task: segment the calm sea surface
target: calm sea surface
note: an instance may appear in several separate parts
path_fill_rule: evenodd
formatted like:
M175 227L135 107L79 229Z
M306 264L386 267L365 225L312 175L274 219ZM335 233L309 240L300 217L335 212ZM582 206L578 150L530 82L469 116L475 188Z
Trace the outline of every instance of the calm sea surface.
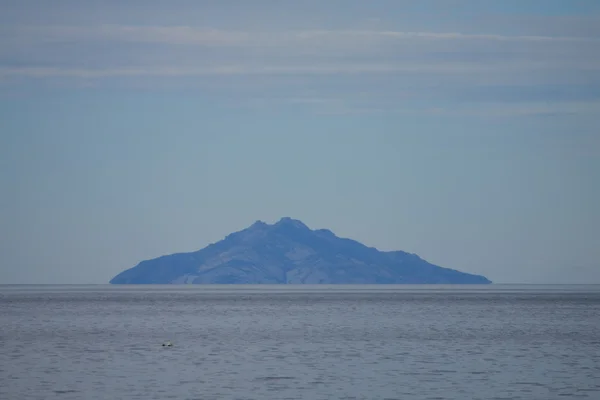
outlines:
M0 286L0 399L220 399L461 399L600 399L600 286L510 286L495 285L483 287L419 286L193 286L141 287L123 286ZM174 347L161 347L165 340L172 340Z

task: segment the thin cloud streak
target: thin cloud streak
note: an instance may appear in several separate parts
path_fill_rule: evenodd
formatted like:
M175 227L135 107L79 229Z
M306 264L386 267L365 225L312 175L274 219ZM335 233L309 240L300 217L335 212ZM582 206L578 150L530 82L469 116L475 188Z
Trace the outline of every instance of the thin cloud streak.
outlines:
M223 75L287 75L291 74L306 75L351 74L385 74L404 73L467 74L481 72L509 72L571 69L576 68L580 70L600 71L600 62L572 63L568 61L553 65L543 62L510 62L498 64L473 63L442 62L435 64L407 63L389 64L364 64L354 63L294 65L231 65L191 67L166 66L154 67L150 66L117 68L90 69L84 68L30 67L8 67L0 68L0 77L20 76L37 78L56 77L97 78L127 76L162 76L171 77Z
M562 115L598 115L600 111L600 101L560 101L552 103L544 102L526 102L517 104L501 103L503 102L479 104L475 103L437 106L429 106L422 104L415 104L408 99L396 98L363 98L355 95L348 97L313 97L309 96L301 97L254 97L237 102L234 107L272 109L289 104L301 106L321 115L395 115L452 117L503 118L552 117Z
M456 73L460 74L498 70L498 66L486 66L442 65L438 66L424 65L403 66L385 65L338 65L336 66L310 66L256 67L230 66L199 68L180 68L176 67L170 68L120 68L94 69L50 68L38 67L0 68L0 78L17 77L44 78L60 77L89 78L161 76L166 77L185 77L219 75L317 75L340 74L425 73ZM593 66L592 69L598 69L598 66Z
M557 36L512 36L508 35L422 32L407 32L384 30L311 30L268 32L235 31L219 30L185 26L145 26L102 25L94 27L54 26L11 28L4 26L0 41L0 55L11 63L0 66L0 77L66 77L95 78L129 76L162 76L166 77L228 75L309 75L370 73L375 74L411 73L432 74L456 74L481 73L500 74L560 71L571 74L575 71L600 72L600 38ZM210 48L209 52L195 49Z
M457 32L416 32L361 30L309 30L264 32L234 31L186 26L137 26L115 25L101 25L94 27L65 26L21 27L11 32L21 40L49 42L92 40L109 40L125 42L155 43L179 45L222 46L283 46L309 44L323 45L328 43L333 45L357 39L365 39L369 41L397 40L468 40L534 42L600 42L600 38L590 37L546 36L515 36L495 34L468 34Z
M600 111L600 102L591 101L589 102L562 102L554 104L547 104L535 103L514 105L502 104L478 106L429 107L395 107L383 104L366 105L364 106L339 103L324 104L320 109L320 113L329 114L336 114L359 115L366 113L414 115L426 116L457 117L455 116L470 117L516 118L523 117L549 117L563 115L598 115Z

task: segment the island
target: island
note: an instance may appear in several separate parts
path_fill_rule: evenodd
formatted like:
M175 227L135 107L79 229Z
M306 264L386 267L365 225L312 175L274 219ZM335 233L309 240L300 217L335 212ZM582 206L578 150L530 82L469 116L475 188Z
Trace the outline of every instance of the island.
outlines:
M144 261L135 266L120 273L110 280L110 284L491 284L490 280L484 277L434 265L413 254L402 251L381 251L347 238L340 238L328 229L312 230L299 220L285 217L273 224L258 221L247 228L227 235L224 239L195 252L171 254Z

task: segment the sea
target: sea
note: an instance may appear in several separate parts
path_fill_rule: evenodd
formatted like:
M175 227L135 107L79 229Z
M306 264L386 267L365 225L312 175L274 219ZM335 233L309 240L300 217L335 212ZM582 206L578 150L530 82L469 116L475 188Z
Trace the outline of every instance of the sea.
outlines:
M246 399L317 399L503 400L600 399L600 286L584 285L386 286L333 286L238 285L137 286L103 285L75 286L23 286L1 285L0 290L0 400L51 399L200 399L205 400Z

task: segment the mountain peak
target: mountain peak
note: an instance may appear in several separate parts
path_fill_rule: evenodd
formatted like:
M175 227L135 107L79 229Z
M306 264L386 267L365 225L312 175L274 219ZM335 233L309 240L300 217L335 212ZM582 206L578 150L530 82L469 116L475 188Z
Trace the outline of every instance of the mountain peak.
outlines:
M255 221L250 227L251 228L262 228L267 226L268 225L264 222L260 220Z
M282 217L279 221L274 224L274 226L283 226L296 228L301 229L310 230L307 225L305 225L302 221L288 217Z

